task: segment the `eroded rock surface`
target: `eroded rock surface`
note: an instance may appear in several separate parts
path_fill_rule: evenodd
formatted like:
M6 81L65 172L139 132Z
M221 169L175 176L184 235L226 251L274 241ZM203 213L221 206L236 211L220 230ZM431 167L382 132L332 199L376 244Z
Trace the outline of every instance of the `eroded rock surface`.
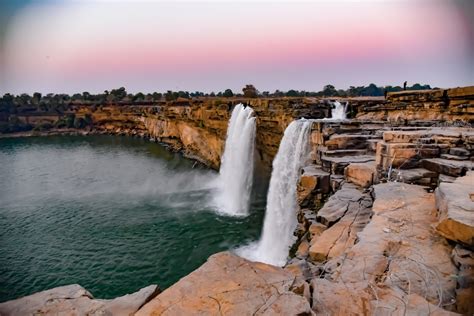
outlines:
M143 305L159 293L159 288L155 285L151 285L132 294L109 300L104 300L94 299L91 293L79 285L73 284L59 287L37 293L0 304L0 315L75 315L79 316L86 315L121 315L125 316L132 315Z
M311 315L310 305L307 299L290 291L296 279L294 274L280 268L261 263L251 262L228 252L212 255L205 264L163 292L138 311L137 316L148 315L278 315Z

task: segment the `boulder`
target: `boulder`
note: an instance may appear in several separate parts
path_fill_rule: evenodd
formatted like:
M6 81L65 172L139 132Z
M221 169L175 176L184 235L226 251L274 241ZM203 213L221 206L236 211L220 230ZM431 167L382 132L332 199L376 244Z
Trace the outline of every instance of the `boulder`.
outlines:
M436 202L439 213L439 222L436 227L437 231L446 238L470 246L474 246L474 202L473 198L474 194L474 172L469 172L466 176L456 179L453 183L442 182L436 190Z
M4 316L9 315L108 315L132 315L143 305L159 293L159 288L155 285L151 285L140 290L138 292L110 300L103 300L95 299L89 292L79 285L73 284L54 288L17 299L5 302L0 304L0 315Z
M277 267L261 263L251 262L228 252L222 252L212 256L199 268L179 281L149 302L136 313L137 316L150 315L274 315L312 315L309 301L302 296L294 293L291 289L296 277L293 273Z
M344 171L345 176L347 180L363 188L369 187L374 183L374 179L376 174L375 162L371 162L361 163L352 163L347 166Z

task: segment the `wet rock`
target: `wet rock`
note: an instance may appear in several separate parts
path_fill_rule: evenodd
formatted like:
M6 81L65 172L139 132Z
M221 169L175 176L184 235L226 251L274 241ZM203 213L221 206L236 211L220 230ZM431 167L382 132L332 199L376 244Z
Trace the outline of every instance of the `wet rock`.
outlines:
M100 315L132 315L143 305L159 293L159 288L155 285L151 285L135 293L110 300L104 300L94 299L89 292L79 285L73 284L59 287L37 293L0 304L0 314L3 315Z
M471 198L474 194L474 172L470 172L465 176L457 179L451 183L441 183L436 190L436 202L439 212L439 222L435 229L443 236L448 239L462 243L468 246L474 246L474 200Z
M347 180L363 188L367 188L373 184L375 179L376 173L375 162L367 162L365 163L352 163L348 165L345 169L344 173Z
M228 252L224 252L213 255L199 268L179 281L149 302L136 313L137 316L148 315L193 315L197 314L206 315L273 315L277 314L284 315L311 315L310 303L303 297L290 290L296 277L293 273L280 268L261 263L251 262Z

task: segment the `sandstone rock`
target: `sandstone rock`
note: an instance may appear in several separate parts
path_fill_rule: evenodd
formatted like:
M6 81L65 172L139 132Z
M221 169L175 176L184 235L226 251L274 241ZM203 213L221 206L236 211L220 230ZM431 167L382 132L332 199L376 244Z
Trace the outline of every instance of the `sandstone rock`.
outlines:
M356 156L334 157L326 157L324 156L321 158L323 170L335 174L340 174L340 175L344 174L344 168L348 166L349 164L354 163L363 163L373 161L375 160L375 156L363 155L361 156Z
M357 237L357 233L361 231L369 221L372 213L370 207L372 203L372 199L366 195L360 195L358 199L354 201L348 200L339 200L346 204L342 207L345 211L341 219L331 227L321 233L321 235L317 237L315 242L311 242L311 246L309 250L309 255L311 260L321 262L340 255L355 243ZM341 209L340 207L335 211L339 213ZM342 190L337 193L344 191Z
M352 163L348 165L345 169L344 173L347 180L363 188L366 188L370 186L374 183L374 179L376 175L375 163L373 162L359 163Z
M459 270L459 273L457 277L456 300L456 311L465 315L470 315L474 314L474 299L473 301L474 293L474 252L462 247L458 244L453 250L452 254L452 258Z
M313 165L303 168L303 172L300 178L297 189L297 199L300 206L307 206L313 204L314 195L317 193L328 193L330 189L329 182L329 174L325 172Z
M390 289L384 288L382 289L376 289L377 293L377 298L371 301L370 305L374 315L387 316L422 315L451 316L458 315L458 314L444 310L436 305L430 303L420 295L413 293L407 295L404 292L397 289Z
M431 159L423 159L422 164L423 168L442 174L453 176L457 177L462 176L469 170L474 170L474 163L470 161L462 161L452 160L437 158L433 158Z
M452 183L441 183L436 190L436 201L439 212L439 222L436 227L437 231L443 236L447 238L464 244L468 246L474 246L474 202L471 198L474 193L474 172L470 172L465 176L457 179Z
M94 299L90 293L79 285L73 284L59 287L37 293L11 301L0 303L0 315L88 315L132 315L143 305L159 293L159 288L155 285L151 285L135 293L110 300L102 300Z
M443 304L450 304L454 296L455 281L451 276L456 274L456 268L450 260L451 247L431 229L431 225L436 221L435 214L436 210L435 205L434 194L428 193L421 187L402 183L385 183L375 185L375 199L372 209L374 214L370 222L358 236L358 242L345 255L335 274L335 278L339 278L346 282L375 282L382 283L389 287L402 289L406 294L416 294L427 298L428 302L437 305L441 299Z
M308 229L309 237L312 242L315 238L316 237L321 235L323 231L327 229L327 226L324 225L316 222L311 224Z
M230 253L226 252L212 255L205 264L173 285L141 308L136 314L137 316L150 315L268 315L276 314L285 315L311 315L311 309L308 301L303 297L294 293L290 289L295 280L295 275L280 268L261 263L251 262Z
M353 134L355 135L347 134L343 134L339 135L335 135L331 136L329 140L324 143L330 150L345 149L366 149L367 145L367 140L371 138L371 135Z
M358 202L363 198L363 194L352 185L348 184L344 184L341 189L331 196L321 209L318 211L317 216L318 221L326 226L330 226L339 220L348 210L350 202Z
M303 238L298 246L296 253L296 257L301 258L306 258L308 255L308 253L310 245L308 240L304 238L304 240Z
M470 156L470 151L467 150L467 149L460 147L462 148L456 147L452 147L454 148L450 148L449 153L451 155L461 156L468 157Z

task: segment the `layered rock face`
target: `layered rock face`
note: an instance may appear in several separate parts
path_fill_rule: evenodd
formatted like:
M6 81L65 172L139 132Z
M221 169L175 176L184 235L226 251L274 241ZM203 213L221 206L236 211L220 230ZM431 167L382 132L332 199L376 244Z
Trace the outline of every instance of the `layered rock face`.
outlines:
M186 156L198 160L215 169L219 168L221 156L223 152L230 112L234 105L241 103L251 106L255 110L257 126L256 147L263 166L269 169L272 161L277 152L279 143L288 124L295 119L303 117L321 118L327 117L330 110L330 104L319 100L299 98L269 99L195 100L167 103L154 106L116 106L102 107L94 110L90 107L80 106L75 109L77 115L83 116L87 114L91 115L94 122L94 128L97 132L124 135L133 135L150 138L168 145L170 149L182 151Z
M338 122L314 121L312 135L312 164L304 169L299 183L298 196L300 210L297 216L299 224L294 234L298 237L296 256L289 262L289 266L303 262L310 267L308 281L313 294L312 307L314 312L324 314L419 315L459 313L470 314L474 312L473 271L474 189L474 155L472 139L474 129L467 127L426 127L424 123L399 124L382 121L368 121L354 120ZM324 191L315 184L324 182L329 177L329 184ZM344 304L345 299L352 303Z
M372 100L356 100L352 102L354 110L357 112L356 118L366 120L405 121L421 120L428 121L453 121L458 120L467 121L472 120L474 113L474 86L449 89L410 91L405 91L392 93L388 93L386 101Z

